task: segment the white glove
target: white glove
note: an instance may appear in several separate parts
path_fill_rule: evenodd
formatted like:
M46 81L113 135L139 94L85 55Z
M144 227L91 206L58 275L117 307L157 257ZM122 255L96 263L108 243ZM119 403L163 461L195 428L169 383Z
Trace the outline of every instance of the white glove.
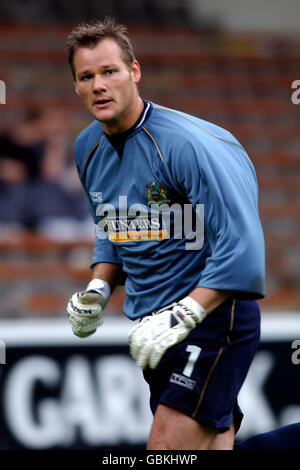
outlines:
M131 355L136 361L138 366L144 369L148 366L153 369L156 367L166 350L176 344L183 340L196 325L201 323L206 316L206 312L200 304L191 297L186 297L178 303L172 304L143 318L138 325L133 328L128 337Z
M108 301L110 294L110 287L106 282L100 279L93 279L88 285L85 291L73 294L67 305L67 311L68 319L74 334L79 337L82 338L89 336L95 332L97 328L103 324L102 313L103 310Z

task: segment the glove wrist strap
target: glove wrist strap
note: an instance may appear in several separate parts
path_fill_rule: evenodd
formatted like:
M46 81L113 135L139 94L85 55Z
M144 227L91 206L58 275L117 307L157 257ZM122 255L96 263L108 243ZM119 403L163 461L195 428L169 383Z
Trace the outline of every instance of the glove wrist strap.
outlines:
M188 296L184 298L178 302L184 305L189 309L196 314L198 319L197 323L200 323L206 316L207 315L205 310L201 305L201 304L189 296Z
M102 307L104 307L107 303L109 299L111 294L111 290L109 284L105 281L101 279L95 278L90 281L86 289L86 291L94 291L101 295L103 298L103 303Z

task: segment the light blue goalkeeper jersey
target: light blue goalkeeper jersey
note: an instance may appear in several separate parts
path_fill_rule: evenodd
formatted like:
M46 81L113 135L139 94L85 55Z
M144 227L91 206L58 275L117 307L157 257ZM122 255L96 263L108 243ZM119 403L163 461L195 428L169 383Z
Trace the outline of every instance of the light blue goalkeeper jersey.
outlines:
M247 299L258 299L264 297L265 258L263 233L258 211L258 192L256 175L252 164L244 149L229 132L215 125L190 115L145 101L144 111L135 126L124 134L111 138L105 135L99 122L94 121L76 137L75 158L78 172L88 198L90 209L96 224L96 233L92 265L103 262L120 264L126 276L124 314L131 319L135 319L182 298L199 286L220 290L233 291L236 298ZM195 231L194 242L190 238Z

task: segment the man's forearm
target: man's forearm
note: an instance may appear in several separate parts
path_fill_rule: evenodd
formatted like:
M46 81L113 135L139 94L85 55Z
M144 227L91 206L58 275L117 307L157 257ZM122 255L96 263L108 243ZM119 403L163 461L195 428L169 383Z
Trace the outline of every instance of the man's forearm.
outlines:
M205 310L208 315L211 312L224 302L232 293L229 291L216 290L202 287L197 287L188 295L199 303ZM122 269L120 265L109 263L99 263L94 266L93 270L92 279L101 279L107 282L112 290L113 290L120 280L122 273Z
M208 314L214 310L226 300L231 295L231 291L225 291L210 289L202 287L197 287L188 295L199 303L205 310Z
M93 271L92 278L95 279L101 279L108 283L112 291L119 282L122 273L122 269L120 265L109 263L99 263L94 266Z

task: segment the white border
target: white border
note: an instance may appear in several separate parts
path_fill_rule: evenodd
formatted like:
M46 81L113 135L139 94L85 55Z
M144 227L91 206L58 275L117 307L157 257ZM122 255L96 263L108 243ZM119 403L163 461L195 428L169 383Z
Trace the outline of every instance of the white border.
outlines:
M292 341L295 339L300 339L300 312L279 311L271 313L267 312L262 315L261 330L261 340L265 342L280 341Z
M0 320L0 339L5 342L6 347L39 346L71 346L118 345L127 345L127 338L129 332L138 321L134 322L123 316L121 317L108 317L104 319L104 325L98 329L96 333L89 337L84 339L74 336L66 318L50 318L4 319ZM296 339L300 339L300 311L295 313L280 311L280 312L269 313L262 314L261 334L261 341L265 342L292 341Z
M136 323L124 318L113 318L105 319L102 327L98 329L96 333L87 338L82 339L74 336L66 318L44 319L37 319L31 318L28 319L0 320L0 339L5 342L6 347L39 346L78 346L113 345L122 344L127 345L127 339L129 331Z

